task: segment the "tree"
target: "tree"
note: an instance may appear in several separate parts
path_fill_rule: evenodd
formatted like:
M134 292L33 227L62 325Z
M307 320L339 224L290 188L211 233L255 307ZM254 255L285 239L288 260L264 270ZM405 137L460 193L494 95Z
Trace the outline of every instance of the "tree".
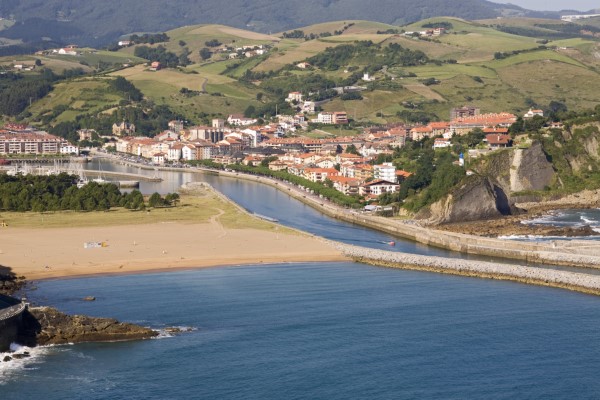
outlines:
M249 105L244 112L244 116L247 118L251 118L255 117L256 113L256 107L252 105Z
M165 197L165 203L169 205L176 205L177 203L180 199L180 197L178 193L168 193Z
M206 60L210 58L212 54L212 53L207 47L203 48L199 51L199 54L202 60Z
M205 44L208 47L217 47L221 45L222 43L216 39L211 39L213 40L206 41Z
M355 155L359 155L359 153L355 145L353 144L351 144L346 147L346 153L355 154Z
M182 47L186 46L186 42L182 40L179 40L178 44L180 44L178 45Z
M159 207L164 205L164 200L159 193L155 192L149 197L148 204L151 207Z

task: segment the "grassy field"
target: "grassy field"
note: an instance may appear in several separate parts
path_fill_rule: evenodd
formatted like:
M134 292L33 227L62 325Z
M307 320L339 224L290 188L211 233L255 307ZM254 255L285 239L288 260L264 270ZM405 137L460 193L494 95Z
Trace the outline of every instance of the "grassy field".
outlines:
M170 38L169 42L152 45L151 47L163 46L169 51L180 54L186 46L191 52L189 57L193 62L197 63L201 62L199 55L199 50L206 47L205 42L215 39L225 45L230 45L234 47L238 47L246 45L275 44L281 40L278 37L220 25L197 25L181 27L167 32ZM134 55L135 46L120 49L118 53ZM179 44L180 41L185 42L185 46Z
M480 65L484 65L490 68L498 70L506 67L518 65L518 64L536 61L555 61L568 64L571 64L575 66L586 68L586 66L579 62L559 52L550 50L544 50L540 51L536 51L518 54L504 59L491 61Z
M570 109L578 109L584 107L593 107L598 104L598 93L600 89L600 76L596 72L570 64L552 61L534 61L529 63L516 65L502 69L498 71L502 81L516 89L522 95L533 99L540 104L546 104L552 100L560 100L566 103Z
M395 117L396 112L402 110L402 101L417 100L419 96L405 89L394 90L396 91L379 90L367 91L361 92L363 96L363 101L343 101L338 98L322 106L325 111L346 111L348 114L348 118L358 121L370 121L380 123L397 120ZM376 113L381 113L385 117L378 117Z
M0 221L4 221L9 226L1 229L6 230L13 228L50 228L137 225L176 222L181 223L208 223L212 217L218 216L222 210L224 214L218 217L218 221L228 228L250 228L254 229L288 231L283 228L263 220L254 217L242 211L237 207L211 194L203 196L182 196L180 204L176 207L168 208L157 208L146 211L133 211L121 208L117 208L104 212L81 212L67 211L48 213L38 213L28 212L24 213L10 212L0 212Z
M59 74L68 69L81 68L86 72L90 72L97 67L99 63L107 63L117 65L143 63L145 60L126 54L121 53L90 49L81 49L81 55L77 56L63 55L25 55L4 57L0 58L0 65L12 65L16 63L21 63L33 65L37 58L42 62L43 66Z
M65 105L70 108L57 117L55 121L60 122L74 119L78 115L84 113L97 113L107 108L118 104L122 97L115 93L110 92L108 84L104 78L80 78L79 79L63 82L56 84L54 89L44 98L34 103L29 109L32 114L32 119L34 120L52 111L56 106Z
M497 74L492 69L484 67L480 65L460 64L449 64L437 65L432 64L428 65L415 67L403 68L400 70L415 73L419 79L435 78L443 80L452 78L458 75L478 76L481 77L494 78ZM394 73L396 71L392 70L390 72Z
M491 60L495 52L507 52L534 48L538 46L534 38L523 37L502 32L485 25L473 22L470 22L455 18L433 18L415 23L403 28L408 31L419 31L424 30L423 24L441 22L448 22L452 24L453 28L450 33L435 38L441 43L457 47L460 50L461 56L458 61L465 62L469 62Z
M330 47L336 47L335 43L320 41L322 40L313 40L309 41L285 39L280 44L277 51L273 51L269 58L260 64L254 69L257 71L263 71L278 70L288 64L295 64L319 53Z
M189 119L194 120L199 113L218 114L225 115L229 113L242 112L251 104L257 104L256 95L259 89L246 86L229 77L218 74L222 63L215 63L203 66L194 65L182 71L173 69L165 69L158 71L150 71L145 67L141 65L115 72L113 75L123 76L134 84L147 97L159 104L166 104ZM179 93L182 88L198 91L205 90L207 93L189 97ZM198 73L188 73L194 71Z

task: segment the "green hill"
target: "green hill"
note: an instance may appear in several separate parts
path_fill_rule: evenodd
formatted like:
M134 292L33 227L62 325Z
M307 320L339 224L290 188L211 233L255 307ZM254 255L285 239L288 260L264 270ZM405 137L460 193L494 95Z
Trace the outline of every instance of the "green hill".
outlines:
M152 104L163 105L190 121L202 122L209 116L243 112L251 105L261 117L287 105L283 100L289 91L298 90L320 93L335 86L358 85L366 87L360 97L343 99L338 96L322 107L328 111L345 110L356 122L373 123L393 122L409 118L448 119L449 108L466 104L477 104L484 112L507 111L520 114L532 107L545 107L552 101L563 103L571 110L594 107L600 90L598 42L592 38L577 38L540 42L537 38L512 34L498 29L495 20L470 21L446 17L429 19L401 27L359 20L338 21L299 28L303 38L284 38L290 31L269 35L218 25L186 26L167 32L170 41L147 46L157 49L160 45L173 54L188 51L191 64L152 72L142 59L134 57L135 47L123 48L116 52L84 50L81 56L25 56L18 58L31 63L38 57L45 66L58 72L79 67L90 73L101 63L120 67L106 72L105 78L124 77L135 85ZM51 97L33 103L29 110L33 120L55 123L74 119L78 112L91 113L118 107L122 97L116 98L99 81L84 77L70 80L55 86ZM248 58L228 59L227 53L214 52L206 61L200 58L199 51L212 41L232 47L268 45L268 53ZM421 31L439 23L449 27L447 34L434 37L414 37L401 32ZM514 19L512 26L525 28L557 21L538 19ZM96 104L81 90L90 84L98 95ZM294 66L301 61L310 61L315 67L304 71ZM56 101L65 110L59 114L49 113ZM0 59L0 65L12 66L16 58ZM363 72L369 72L374 81L362 81Z
M28 42L38 42L43 38L51 38L56 41L93 45L106 44L122 35L138 32L153 32L169 30L179 26L203 23L216 23L263 32L276 32L329 21L350 20L368 20L397 25L439 15L448 15L469 19L493 18L507 14L527 14L532 12L510 5L502 5L483 0L378 0L367 2L356 0L310 0L302 2L287 0L280 1L260 0L249 2L242 0L230 0L226 4L212 0L177 0L166 3L158 0L105 0L98 2L79 0L66 2L62 0L49 0L41 2L5 0L0 3L0 17L14 16L18 23L3 32L3 36L14 39L22 39Z

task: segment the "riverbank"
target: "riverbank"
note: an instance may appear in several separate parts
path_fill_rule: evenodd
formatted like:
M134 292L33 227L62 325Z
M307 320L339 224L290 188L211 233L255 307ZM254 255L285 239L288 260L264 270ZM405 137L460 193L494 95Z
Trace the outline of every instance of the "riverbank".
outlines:
M218 171L218 175L253 181L269 185L285 192L295 198L329 216L342 220L371 228L427 245L468 254L520 260L531 263L559 265L590 268L600 268L600 244L582 240L542 242L523 242L484 237L456 232L451 232L420 226L412 220L403 220L381 217L359 211L342 208L326 200L312 195L295 186L270 178L234 172ZM210 173L216 172L209 169Z

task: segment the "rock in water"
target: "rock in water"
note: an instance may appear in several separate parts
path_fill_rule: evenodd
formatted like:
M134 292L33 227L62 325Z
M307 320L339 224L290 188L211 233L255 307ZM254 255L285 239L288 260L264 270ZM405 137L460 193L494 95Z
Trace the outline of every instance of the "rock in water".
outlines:
M68 315L50 307L31 307L23 316L23 328L20 333L19 342L29 346L52 344L61 344L87 342L117 341L147 339L159 335L154 330L129 323L121 323L115 319L90 317L81 315Z

